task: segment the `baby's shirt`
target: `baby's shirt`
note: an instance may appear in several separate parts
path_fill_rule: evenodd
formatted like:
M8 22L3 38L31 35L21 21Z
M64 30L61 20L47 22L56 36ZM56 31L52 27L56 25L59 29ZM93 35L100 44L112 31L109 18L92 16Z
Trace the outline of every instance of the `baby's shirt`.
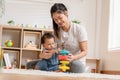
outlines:
M48 70L51 71L55 69L53 68L57 68L59 63L58 57L57 53L54 53L51 58L47 59L42 59L45 60L47 62ZM45 50L46 50L46 49L45 48Z

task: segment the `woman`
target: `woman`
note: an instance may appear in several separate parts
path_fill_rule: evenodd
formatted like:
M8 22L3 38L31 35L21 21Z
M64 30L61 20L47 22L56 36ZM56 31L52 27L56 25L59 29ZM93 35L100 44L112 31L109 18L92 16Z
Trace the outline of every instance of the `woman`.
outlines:
M51 8L51 15L53 22L53 26L54 32L56 39L59 44L64 44L64 48L70 51L70 55L69 53L68 58L67 60L71 62L71 72L76 73L81 73L85 71L85 67L86 59L85 57L87 53L87 34L83 26L78 24L72 23L73 22L69 21L68 16L68 11L65 5L61 3L55 3Z

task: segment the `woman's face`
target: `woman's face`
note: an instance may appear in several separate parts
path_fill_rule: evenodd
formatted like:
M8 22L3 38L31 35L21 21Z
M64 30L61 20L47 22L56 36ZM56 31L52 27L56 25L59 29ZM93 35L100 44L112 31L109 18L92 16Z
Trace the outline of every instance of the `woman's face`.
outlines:
M68 21L68 18L67 13L59 13L55 12L55 14L54 12L52 16L56 24L60 27L64 27Z

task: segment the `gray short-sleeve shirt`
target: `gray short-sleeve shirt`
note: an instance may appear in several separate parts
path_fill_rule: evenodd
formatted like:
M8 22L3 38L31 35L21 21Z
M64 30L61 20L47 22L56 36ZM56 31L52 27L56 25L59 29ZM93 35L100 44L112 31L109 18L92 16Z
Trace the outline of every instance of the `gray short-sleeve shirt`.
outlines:
M71 22L70 28L68 32L66 32L61 29L60 30L61 36L61 40L57 40L58 43L60 44L64 43L64 48L68 50L74 55L80 53L81 51L80 46L79 48L79 43L83 41L87 41L87 33L84 27L84 26L77 24ZM85 57L84 57L79 60L81 61L85 61Z

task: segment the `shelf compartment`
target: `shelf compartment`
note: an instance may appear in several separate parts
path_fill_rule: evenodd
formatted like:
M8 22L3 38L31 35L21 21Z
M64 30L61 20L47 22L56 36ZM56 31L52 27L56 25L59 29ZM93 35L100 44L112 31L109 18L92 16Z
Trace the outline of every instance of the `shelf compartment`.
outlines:
M15 28L12 28L4 27L2 31L2 47L6 47L5 42L7 40L12 40L14 45L12 46L15 48L20 48L21 46L20 47L21 41L20 42L21 38L21 29L17 28L19 29Z
M18 50L11 50L3 49L3 54L8 54L9 60L12 67L17 68L19 68L20 60L20 51ZM16 67L15 66L14 61L16 61ZM5 62L5 58L4 60L4 64L7 64Z
M39 59L39 55L41 51L33 51L23 50L22 53L22 59L21 64L21 68L24 66L26 66L27 62L34 60Z
M24 37L23 44L23 48L31 49L35 49L36 50L41 48L40 44L41 46L41 31L37 32L39 31L24 31Z

